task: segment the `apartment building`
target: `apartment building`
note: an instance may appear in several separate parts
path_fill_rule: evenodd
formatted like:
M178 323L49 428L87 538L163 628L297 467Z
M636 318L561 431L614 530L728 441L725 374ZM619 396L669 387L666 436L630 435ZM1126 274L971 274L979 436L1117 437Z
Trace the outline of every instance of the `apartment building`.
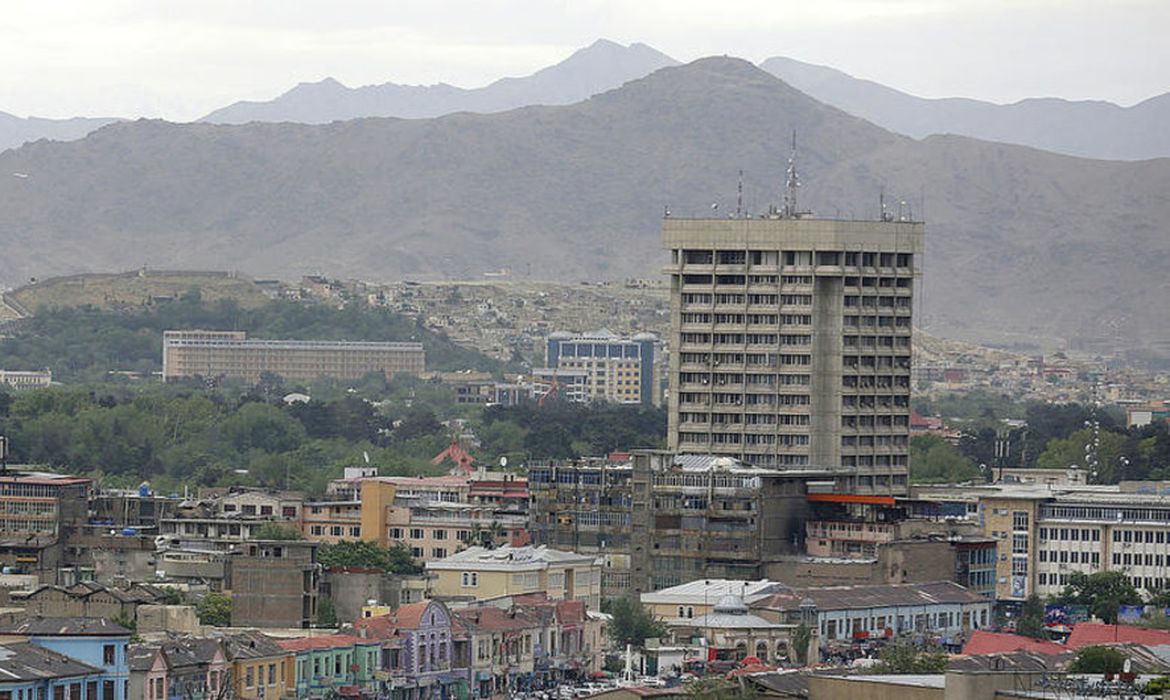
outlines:
M320 573L316 558L317 543L291 540L247 542L230 561L231 596L232 600L231 621L233 627L269 627L308 628L316 623Z
M575 334L561 331L550 334L547 339L545 360L546 368L556 370L557 376L568 376L568 371L578 371L582 379L583 399L588 402L597 401L622 404L658 404L661 398L655 371L655 346L658 340L654 334L640 333L630 337L619 336L605 328L591 333Z
M213 378L217 377L238 378L253 383L259 381L262 374L273 374L289 380L309 381L322 377L341 379L356 379L375 371L389 377L399 373L418 374L425 370L425 353L421 343L405 342L370 342L248 339L244 331L173 330L164 332L163 357L163 381L187 377Z
M426 563L426 571L436 576L433 586L434 595L441 598L482 600L510 596L544 593L551 600L582 600L590 610L600 610L601 588L601 562L594 556L556 550L541 546L514 547L509 545L493 549L475 546L453 554L444 559Z
M388 522L390 540L402 543L409 547L414 558L423 563L443 559L461 549L474 545L496 547L525 539L528 523L527 511L501 509L497 507L464 503L425 501L404 498L396 500L395 505L391 507Z
M663 219L663 242L670 252L671 316L668 448L677 452L726 455L756 466L794 468L849 468L854 474L848 489L860 493L905 494L909 448L911 341L914 280L920 273L924 228L921 223L888 220L872 222L823 220L780 215L756 219Z

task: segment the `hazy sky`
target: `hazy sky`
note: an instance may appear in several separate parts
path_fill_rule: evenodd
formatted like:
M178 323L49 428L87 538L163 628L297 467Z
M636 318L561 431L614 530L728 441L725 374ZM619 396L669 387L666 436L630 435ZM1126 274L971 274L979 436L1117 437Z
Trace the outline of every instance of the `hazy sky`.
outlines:
M1029 96L1105 99L1127 105L1170 89L1170 0L723 0L716 2L681 0L91 0L73 2L4 0L0 11L0 112L57 117L78 115L155 116L187 121L239 99L269 99L298 83L332 76L351 86L390 81L417 84L444 82L474 88L504 75L527 75L602 37L623 43L644 42L682 61L719 53L760 61L776 54L824 64L922 96L968 96L1005 103Z

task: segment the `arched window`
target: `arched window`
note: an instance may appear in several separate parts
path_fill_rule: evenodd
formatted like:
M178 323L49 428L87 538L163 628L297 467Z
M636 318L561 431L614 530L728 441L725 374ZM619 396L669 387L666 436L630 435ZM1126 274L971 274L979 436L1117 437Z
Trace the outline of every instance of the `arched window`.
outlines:
M759 641L756 645L755 656L757 656L762 662L767 663L769 659L767 642L763 641Z

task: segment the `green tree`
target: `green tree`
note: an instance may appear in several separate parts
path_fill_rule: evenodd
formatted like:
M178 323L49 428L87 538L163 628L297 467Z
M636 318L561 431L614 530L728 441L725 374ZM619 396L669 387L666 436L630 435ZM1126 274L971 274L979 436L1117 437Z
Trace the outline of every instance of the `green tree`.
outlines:
M219 627L230 626L231 622L232 605L230 597L221 593L209 592L196 604L196 612L201 624Z
M1125 573L1120 571L1104 571L1091 574L1076 572L1070 573L1068 585L1057 598L1062 603L1088 606L1090 613L1110 624L1116 624L1119 605L1136 605L1142 603L1142 598Z
M389 549L383 549L373 542L367 541L342 541L335 544L323 544L318 549L318 560L324 568L352 568L375 569L386 572L407 575L420 574L424 569L413 557L410 550L404 544L395 542Z
M1085 646L1078 650L1068 669L1070 673L1120 673L1123 669L1126 657L1121 651L1113 647L1101 646Z
M331 628L338 626L338 620L335 606L331 598L323 597L319 600L318 609L318 618L317 623L319 627Z
M810 642L812 638L812 628L807 624L803 622L796 628L793 634L792 642L796 659L801 665L806 665L808 661L808 650Z
M934 648L920 648L907 639L900 639L887 645L880 651L878 663L873 666L873 672L877 674L926 674L939 673L945 670L948 659L946 653Z
M183 596L182 591L172 586L165 586L161 588L163 595L163 603L166 605L179 605L183 604Z
M1043 603L1037 594L1033 593L1023 603L1017 625L1017 632L1022 635L1036 639L1048 639L1045 623L1045 609Z
M910 442L910 472L911 480L916 483L954 483L980 479L982 475L977 465L947 441L935 435L926 434L914 436Z
M256 530L253 537L258 540L303 540L304 536L301 531L294 527L272 522L263 525Z
M651 615L635 596L629 595L610 601L608 612L613 616L606 631L614 644L623 650L627 644L637 648L644 648L646 639L660 638L666 634L665 625Z

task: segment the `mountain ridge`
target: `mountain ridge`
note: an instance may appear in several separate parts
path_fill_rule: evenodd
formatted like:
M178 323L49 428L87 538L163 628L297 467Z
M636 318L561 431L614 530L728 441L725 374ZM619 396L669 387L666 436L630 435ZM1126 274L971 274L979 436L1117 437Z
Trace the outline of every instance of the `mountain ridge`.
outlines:
M1105 100L1071 100L1053 97L1031 97L1003 105L965 97L927 98L918 97L874 81L857 78L835 68L807 63L778 55L760 63L761 68L819 100L896 132L920 139L933 134L954 133L984 140L1030 146L1063 154L1098 159L1140 160L1170 156L1170 132L1164 125L1170 122L1170 93L1153 96L1127 108Z
M429 118L462 111L492 113L528 106L570 104L646 75L662 67L678 64L675 60L640 42L624 46L605 39L599 39L560 62L523 77L502 77L481 88L460 88L441 82L434 85L406 85L390 82L350 88L331 77L315 82L301 84L272 100L239 102L216 110L198 120L212 123L239 124L255 121L285 121L316 124L372 117Z

